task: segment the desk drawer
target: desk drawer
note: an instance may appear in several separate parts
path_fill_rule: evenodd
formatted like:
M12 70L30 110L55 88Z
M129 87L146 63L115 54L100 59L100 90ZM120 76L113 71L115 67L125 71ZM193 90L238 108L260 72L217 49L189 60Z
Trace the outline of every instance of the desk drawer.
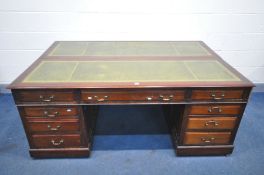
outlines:
M69 135L33 135L32 138L32 142L35 148L65 148L80 147L81 145L81 138L79 134L73 134Z
M159 90L147 90L133 91L127 90L129 91L106 91L108 92L100 91L94 91L96 92L90 91L82 91L81 96L82 101L89 103L102 103L124 101L135 101L142 102L146 101L151 102L151 101L156 102L167 102L180 101L184 101L185 91L183 90L165 90L167 91Z
M227 129L231 130L234 129L235 125L236 125L237 117L200 117L202 118L195 117L191 117L193 118L188 118L187 125L187 129L202 129L200 130L207 129Z
M70 120L58 121L28 121L27 124L30 131L31 132L50 132L54 133L63 132L76 132L80 130L80 127L78 119L74 120Z
M206 104L208 105L192 105L190 108L190 112L188 113L192 115L209 114L231 114L235 115L240 114L242 107L241 105L237 104L230 104L226 105L222 104L216 105L218 104L210 105Z
M76 95L75 95L73 90L48 90L42 89L44 90L21 90L15 91L15 93L14 95L16 103L20 104L21 103L42 103L46 104L53 103L61 103L65 102L70 103L76 103Z
M20 107L20 110L22 110L25 117L36 118L48 118L52 119L59 118L67 117L67 118L71 117L75 117L79 115L79 111L77 106L50 106L46 107L42 106L31 106L29 107Z
M229 90L214 89L210 90L192 90L192 97L191 95L192 100L210 100L214 101L221 100L225 101L226 100L241 100L243 99L243 95L244 91L242 90Z
M187 145L208 145L225 144L229 144L230 142L231 136L231 132L186 132L184 138L184 144Z

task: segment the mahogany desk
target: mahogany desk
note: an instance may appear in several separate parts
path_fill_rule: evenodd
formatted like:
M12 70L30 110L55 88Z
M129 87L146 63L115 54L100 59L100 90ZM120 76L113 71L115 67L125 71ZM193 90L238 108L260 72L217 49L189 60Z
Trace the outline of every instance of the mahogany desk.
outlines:
M30 146L30 155L34 157L66 157L89 156L97 112L101 105L129 105L135 104L142 105L147 104L162 105L165 114L177 155L224 155L232 153L234 140L251 90L254 85L247 79L225 62L221 58L202 42L198 41L174 42L83 42L64 41L54 43L50 48L9 86L11 90L19 111Z

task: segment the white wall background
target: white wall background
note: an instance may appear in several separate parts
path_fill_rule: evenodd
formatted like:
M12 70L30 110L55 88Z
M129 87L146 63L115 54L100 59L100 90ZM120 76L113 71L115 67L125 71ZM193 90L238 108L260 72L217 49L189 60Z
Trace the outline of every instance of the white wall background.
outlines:
M249 78L256 83L264 83L264 0L147 0L22 0L0 0L0 84L4 84L9 83L21 73L55 40L203 40L214 50L229 63Z

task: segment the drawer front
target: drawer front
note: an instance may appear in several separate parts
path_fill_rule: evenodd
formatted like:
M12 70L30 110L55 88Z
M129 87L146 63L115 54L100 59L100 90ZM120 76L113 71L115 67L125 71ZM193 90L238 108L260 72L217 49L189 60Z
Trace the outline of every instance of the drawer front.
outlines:
M139 91L127 91L123 92L117 91L102 92L96 91L98 92L86 91L82 91L81 96L82 101L86 102L87 103L102 103L106 102L131 101L136 101L140 102L140 101L144 102L148 101L149 102L153 101L154 102L167 102L180 101L184 101L184 98L185 94L184 90L170 90L162 91L148 90L146 91L143 90Z
M68 121L51 121L53 122L47 121L31 121L27 122L28 127L31 133L32 132L53 132L51 133L66 132L64 131L68 132L73 131L71 132L76 132L80 130L80 126L78 120L72 120Z
M199 115L200 114L233 114L235 115L240 114L242 107L241 105L232 104L228 105L224 105L218 104L220 105L192 105L189 114Z
M73 90L31 90L33 91L27 90L20 90L22 91L17 91L15 94L15 101L18 103L43 103L47 104L52 103L58 103L67 102L76 103L76 98Z
M204 117L200 118L188 118L187 125L187 129L223 129L230 129L230 130L234 129L234 128L236 124L237 118L235 117Z
M69 117L78 116L79 113L78 108L77 106L50 106L46 107L40 106L32 106L28 107L22 107L24 112L25 117L44 118L56 118Z
M80 135L76 134L73 134L69 135L32 135L32 142L35 148L63 148L80 147L81 145L81 139Z
M184 138L184 144L187 145L208 145L225 144L229 144L230 142L231 136L231 132L186 132Z
M194 100L210 100L214 101L221 100L242 100L243 98L243 90L223 90L219 89L217 90L211 89L213 90L194 90L193 89L191 98Z

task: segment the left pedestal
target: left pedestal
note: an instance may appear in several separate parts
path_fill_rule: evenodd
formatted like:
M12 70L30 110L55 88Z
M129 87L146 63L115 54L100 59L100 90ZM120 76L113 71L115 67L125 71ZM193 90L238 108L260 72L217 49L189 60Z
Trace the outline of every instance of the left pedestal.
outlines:
M12 90L13 96L18 108L24 127L30 147L29 151L31 156L36 158L53 157L88 157L90 154L92 142L93 130L96 118L96 111L94 106L84 107L78 104L78 92L74 90L39 90L31 89L33 90L26 89L28 90Z

